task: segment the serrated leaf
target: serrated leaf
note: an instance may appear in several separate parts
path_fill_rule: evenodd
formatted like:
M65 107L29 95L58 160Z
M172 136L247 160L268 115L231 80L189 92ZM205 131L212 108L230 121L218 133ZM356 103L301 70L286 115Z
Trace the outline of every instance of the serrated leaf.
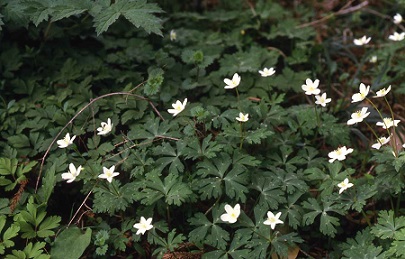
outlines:
M390 239L394 238L396 232L400 230L401 229L405 228L405 218L404 216L396 217L394 219L394 213L392 210L388 211L383 210L379 212L378 217L378 224L374 225L371 230L371 233L382 239Z
M156 13L161 13L162 11L156 4L152 4L148 3L144 0L120 0L113 2L110 6L101 9L98 13L94 15L94 24L96 28L97 36L106 31L107 31L111 24L112 24L122 15L124 17L138 28L141 27L148 33L152 32L159 35L162 35L160 28L161 28L161 20L154 15Z
M322 233L329 236L334 237L337 232L336 227L340 225L339 219L336 217L328 215L328 212L333 212L337 213L342 214L334 204L332 201L322 201L322 207L315 198L309 198L308 200L303 202L302 207L311 211L304 214L303 219L304 224L307 225L313 224L316 217L320 214L320 226L319 228Z
M253 180L252 184L252 188L258 191L259 191L259 199L258 204L266 210L270 208L272 209L276 209L278 208L280 203L284 203L286 200L283 193L280 188L280 183L276 181L273 181L270 179L262 177L254 177Z
M382 259L387 258L381 246L376 247L373 242L375 238L370 232L369 228L358 232L355 238L350 238L346 240L346 242L340 245L343 251L343 258L349 258L353 259L362 258L371 258Z
M48 217L40 224L37 232L37 236L43 238L54 235L56 233L51 229L53 229L59 226L59 222L61 221L61 217L57 216L51 216L49 217Z
M142 188L141 193L136 196L141 199L144 204L151 205L161 198L165 198L165 202L169 205L173 204L179 206L186 201L189 196L192 192L186 183L182 183L182 178L174 174L170 174L162 181L159 176L158 172L156 170L149 173L145 182L144 183L145 187Z
M188 142L187 148L185 148L184 153L186 156L186 158L191 158L194 160L198 158L204 157L209 158L213 158L217 156L217 152L221 151L225 145L219 144L215 141L212 140L212 136L208 134L207 138L206 136L200 145L198 138L194 138Z
M156 147L154 150L154 154L159 156L161 157L157 159L155 163L159 166L159 170L161 171L168 165L170 165L169 170L170 174L177 174L184 171L184 166L180 159L179 158L183 155L183 151L186 145L186 142L182 141L177 141L176 144L176 149L173 148L170 144L165 142L160 146Z

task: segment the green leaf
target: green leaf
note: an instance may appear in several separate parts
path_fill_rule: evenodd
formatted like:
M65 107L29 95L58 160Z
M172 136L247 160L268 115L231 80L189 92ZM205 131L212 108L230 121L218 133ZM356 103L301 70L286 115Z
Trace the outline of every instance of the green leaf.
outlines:
M262 207L266 209L266 210L270 208L273 209L277 209L280 203L287 202L283 192L280 187L280 183L277 181L273 181L272 179L258 176L254 176L252 184L252 188L259 192L258 200L259 198L258 204Z
M206 244L221 249L225 249L227 244L230 239L229 233L216 224L219 220L220 214L222 210L220 211L219 207L214 207L212 212L214 221L213 222L209 221L205 215L201 213L194 214L194 217L190 218L189 221L191 225L196 226L189 234L189 238L190 242L194 242L197 244Z
M374 225L371 230L371 233L382 239L392 239L395 237L395 233L401 229L405 228L405 217L403 216L394 218L394 213L391 209L391 211L385 211L383 210L379 212L378 217L378 224Z
M55 235L55 232L51 229L54 229L59 226L59 222L61 221L61 217L57 216L49 216L51 217L47 217L39 226L39 228L37 232L37 236L40 237L44 238L50 236Z
M179 206L187 200L192 193L192 192L187 184L182 182L182 178L174 174L170 174L162 181L159 176L159 174L155 171L149 173L145 182L146 187L141 190L141 194L137 195L141 197L143 204L151 205L155 202L161 198L165 197L165 202L169 205L173 204Z
M133 182L128 183L121 187L118 180L114 180L110 183L108 183L108 189L102 188L96 188L94 192L95 192L94 199L94 212L107 212L112 215L118 211L124 211L135 199L135 195L134 191L135 187L135 183Z
M81 257L86 249L89 245L91 241L91 236L92 232L91 228L87 228L85 232L80 229L76 227L70 227L61 232L56 238L51 250L51 257L57 259L65 259L63 258L77 259Z
M144 0L117 0L107 7L103 8L99 12L94 15L94 25L96 28L97 36L106 31L107 31L111 24L112 24L122 15L124 17L138 28L141 27L148 33L152 32L159 35L162 35L160 28L161 28L161 21L154 14L163 12L156 4L152 4L148 3Z
M343 251L343 258L350 258L354 259L361 258L371 258L382 259L387 258L386 255L381 246L376 247L373 242L375 238L370 232L369 228L358 232L355 238L350 238L346 240L346 242L340 245Z
M18 163L18 160L14 158L13 159L5 158L0 158L0 175L14 175L16 171Z
M208 158L212 158L216 157L218 152L222 150L225 146L221 144L219 144L215 141L212 140L212 135L207 135L209 136L205 137L201 144L198 138L194 138L188 142L188 146L184 149L184 154L186 154L186 158L192 158L193 160L204 157Z
M320 214L320 231L324 234L329 236L334 237L337 232L336 227L340 226L339 218L329 215L328 212L334 212L339 214L343 214L339 209L338 205L335 205L333 201L322 201L322 208L316 199L312 198L307 199L309 200L303 202L302 207L311 211L307 213L303 216L303 221L305 225L309 225L314 223L315 218Z
M177 174L184 171L184 166L180 159L179 158L183 155L183 151L186 145L187 144L183 141L177 141L176 144L176 149L173 148L170 144L166 142L159 146L154 149L154 155L159 156L161 157L157 159L155 163L159 166L159 170L161 171L168 165L170 165L169 169L169 173L172 174Z

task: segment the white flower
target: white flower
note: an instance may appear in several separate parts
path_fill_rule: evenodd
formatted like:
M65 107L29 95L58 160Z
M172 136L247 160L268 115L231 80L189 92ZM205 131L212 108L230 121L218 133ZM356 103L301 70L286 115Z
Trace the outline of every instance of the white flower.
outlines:
M390 141L390 137L386 138L387 137L380 137L382 138L378 138L377 143L373 144L371 147L377 149L377 150L380 149L381 146L386 144Z
M71 138L70 139L70 135L68 132L63 139L57 141L57 143L60 149L61 148L65 148L72 144L73 144L73 142L76 137L75 135Z
M105 167L103 167L103 174L100 174L98 177L98 178L107 179L107 181L111 183L113 178L114 177L119 175L119 173L118 172L114 172L115 168L115 166L113 166L109 169L108 169Z
M318 89L319 84L319 80L317 79L314 81L313 82L310 78L306 79L306 84L302 85L302 89L304 90L306 95L318 95L320 93L320 89Z
M153 228L153 225L151 224L152 220L152 218L148 218L147 220L142 216L139 223L134 224L133 227L137 229L136 235L142 234L142 235L147 231Z
M401 120L394 120L394 121L390 118L385 118L384 117L383 122L377 122L376 124L377 126L381 126L385 129L387 129L393 126L397 127L397 126L400 121Z
M389 35L389 39L393 41L400 41L404 40L405 36L405 32L401 32L401 33L394 32L394 34L393 35Z
M178 99L175 104L174 102L172 105L173 109L168 109L168 112L174 115L173 116L173 117L177 115L184 110L187 103L187 98L185 98L182 104Z
M393 22L396 24L400 24L402 21L403 20L401 14L397 13L393 18Z
M240 112L239 115L239 117L235 117L237 118L235 119L241 122L245 122L248 121L249 117L248 119L249 114L244 114Z
M402 147L405 148L405 144L403 144Z
M238 204L237 203L233 209L230 205L226 204L224 208L225 208L226 213L221 215L220 217L222 221L231 223L231 224L236 222L240 214L240 205Z
M331 102L331 98L327 98L327 94L325 93L324 92L321 96L317 95L315 97L316 99L315 104L321 105L322 107L326 107L326 104L330 102Z
M274 69L275 68L269 68L271 69L265 68L262 70L257 71L260 73L262 77L266 77L271 76L276 72Z
M107 120L107 124L106 122L101 122L101 127L99 127L98 126L97 131L100 131L96 134L101 135L105 135L109 133L110 132L111 132L113 125L110 118L108 118Z
M232 80L227 78L224 79L224 83L227 85L223 88L228 89L232 89L236 87L240 84L241 78L237 73L235 73L232 78Z
M345 180L338 184L339 189L340 187L339 194L340 194L347 189L353 186L353 184L349 182L349 181L347 177Z
M69 167L69 171L66 173L62 173L62 179L67 180L67 183L69 183L73 182L78 175L79 175L81 170L82 170L82 166L80 165L77 169L72 162L71 164L70 162Z
M370 88L370 86L367 86L366 88L365 84L361 83L359 89L359 93L354 94L352 97L352 103L358 102L364 100L367 96L369 92Z
M330 159L329 158L329 163L333 163L336 159L340 161L345 160L347 155L353 152L353 149L351 148L347 149L346 146L345 146L338 148L338 149L331 152L328 155Z
M352 118L347 121L347 125L352 125L363 121L370 113L371 112L367 112L368 108L367 107L363 107L362 110L360 110L354 113L352 113L351 117Z
M278 218L281 216L281 212L278 212L275 216L272 211L268 211L267 214L267 218L263 223L263 224L272 226L271 227L271 229L274 229L276 225L277 224L281 224L285 223Z
M358 39L354 39L354 44L359 46L364 45L369 43L371 39L371 37L368 38L364 35L363 37Z
M376 94L375 98L379 97L383 97L387 95L390 91L391 89L391 84L387 89L383 88L376 92Z
M170 33L170 39L171 41L175 41L177 39L177 35L175 31L173 30L171 30Z
M371 57L369 61L371 63L376 63L378 59L377 56L376 57L375 55Z

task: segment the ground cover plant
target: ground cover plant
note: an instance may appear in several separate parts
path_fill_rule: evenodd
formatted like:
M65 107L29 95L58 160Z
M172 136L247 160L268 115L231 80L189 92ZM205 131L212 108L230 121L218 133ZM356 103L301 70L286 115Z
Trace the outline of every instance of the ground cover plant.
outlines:
M274 0L240 1L63 0L4 0L0 5L0 258L355 258L405 258L405 233L404 186L405 160L404 118L405 70L404 40L405 32L401 14L405 14L405 1L278 1Z

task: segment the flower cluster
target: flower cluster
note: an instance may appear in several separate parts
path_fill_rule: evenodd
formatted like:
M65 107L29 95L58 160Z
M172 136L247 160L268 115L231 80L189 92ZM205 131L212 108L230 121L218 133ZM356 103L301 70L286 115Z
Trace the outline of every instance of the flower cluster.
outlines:
M62 174L61 176L63 180L67 180L67 183L70 183L74 181L79 175L82 170L83 169L81 165L80 165L76 168L73 163L70 163L68 172ZM113 178L119 174L118 172L114 172L115 168L115 166L113 166L109 169L103 166L103 173L98 176L100 178L106 179L107 181L111 183ZM96 134L101 135L105 135L112 131L113 124L112 123L110 117L109 119L108 117L107 122L101 122L101 127L97 128L98 133ZM73 144L73 140L74 141L76 137L75 135L71 138L69 133L67 133L64 138L57 141L59 148L65 148Z
M322 107L326 107L326 106L330 101L331 103L331 98L327 98L327 94L325 93L321 94L323 95L319 95L321 92L322 91L318 88L320 81L317 79L313 81L309 78L306 79L306 84L305 84L301 86L302 90L304 90L306 95L315 95L315 100L316 98L315 104L321 105Z
M237 204L233 207L227 204L226 204L224 208L226 212L226 213L221 215L220 218L222 221L227 222L231 224L235 223L240 215L241 212L239 203ZM272 211L268 211L267 214L267 219L262 223L266 225L270 225L271 229L274 229L277 224L283 224L284 222L279 219L281 215L281 212L278 212L275 216Z

